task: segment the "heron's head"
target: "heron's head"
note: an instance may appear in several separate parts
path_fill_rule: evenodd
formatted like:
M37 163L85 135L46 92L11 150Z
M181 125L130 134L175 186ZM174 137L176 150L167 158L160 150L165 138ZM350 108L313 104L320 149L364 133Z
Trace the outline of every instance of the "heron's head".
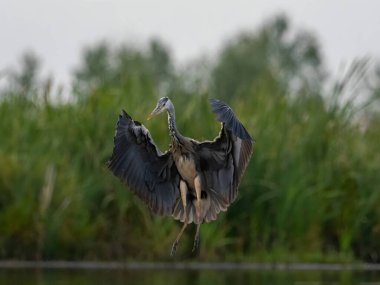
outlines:
M171 108L172 105L170 99L167 97L163 97L159 99L156 106L153 111L152 111L148 117L148 120L157 115L170 108Z

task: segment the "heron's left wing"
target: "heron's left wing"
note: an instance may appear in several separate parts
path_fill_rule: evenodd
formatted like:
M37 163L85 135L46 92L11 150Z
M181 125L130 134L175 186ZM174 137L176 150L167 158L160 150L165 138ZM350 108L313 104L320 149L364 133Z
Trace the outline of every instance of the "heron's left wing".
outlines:
M179 196L179 175L174 163L170 151L163 154L159 150L154 143L147 129L141 123L133 120L124 110L118 119L114 141L114 147L112 155L108 163L108 168L134 193L151 208L154 213L162 215L171 215L174 207Z
M223 102L212 98L211 105L213 112L217 114L218 120L223 124L219 136L213 141L207 141L198 144L198 148L200 171L203 175L202 180L202 185L210 194L212 198L213 207L211 207L208 219L214 219L219 211L224 211L237 197L239 183L246 169L252 153L253 140L244 127L235 115L230 107Z

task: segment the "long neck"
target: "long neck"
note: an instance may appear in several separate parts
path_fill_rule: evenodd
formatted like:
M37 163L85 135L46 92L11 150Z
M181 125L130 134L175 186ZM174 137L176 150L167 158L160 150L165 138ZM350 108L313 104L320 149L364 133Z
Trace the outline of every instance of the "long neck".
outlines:
M175 111L173 106L167 110L168 116L168 125L171 137L172 137L172 141L174 141L178 142L182 137L182 136L179 132L176 127L176 124Z

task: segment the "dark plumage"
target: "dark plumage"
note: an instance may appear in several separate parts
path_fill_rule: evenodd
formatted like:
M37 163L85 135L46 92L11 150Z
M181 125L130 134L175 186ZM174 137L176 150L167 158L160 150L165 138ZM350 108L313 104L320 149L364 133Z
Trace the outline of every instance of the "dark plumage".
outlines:
M156 108L152 112L149 118L166 110L168 114L169 129L172 140L170 148L167 152L163 153L156 147L147 129L141 123L133 120L124 110L119 117L116 128L113 153L108 163L109 169L143 201L147 204L154 213L161 215L171 216L185 223L173 245L171 254L174 255L180 238L187 225L191 223L197 224L197 230L194 242L194 250L199 246L199 227L201 223L206 223L216 219L218 214L222 211L226 211L228 207L237 197L239 183L251 157L253 140L245 128L237 118L229 106L221 101L214 99L210 100L212 110L217 116L222 125L219 135L212 141L199 142L181 135L176 128L174 106L166 96L158 100Z

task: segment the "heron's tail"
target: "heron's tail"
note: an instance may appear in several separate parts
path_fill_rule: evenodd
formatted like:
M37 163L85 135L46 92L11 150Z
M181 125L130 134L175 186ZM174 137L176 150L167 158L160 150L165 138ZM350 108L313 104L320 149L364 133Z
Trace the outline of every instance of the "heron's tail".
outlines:
M188 194L187 199L188 203L185 210L181 201L182 200L178 199L172 215L175 219L185 223L186 219L188 223L194 223L196 224L207 223L217 219L218 214L227 210L228 204L224 198L221 195L215 191L211 190L206 198L201 198L202 216L198 217L195 206L196 198L192 194Z

